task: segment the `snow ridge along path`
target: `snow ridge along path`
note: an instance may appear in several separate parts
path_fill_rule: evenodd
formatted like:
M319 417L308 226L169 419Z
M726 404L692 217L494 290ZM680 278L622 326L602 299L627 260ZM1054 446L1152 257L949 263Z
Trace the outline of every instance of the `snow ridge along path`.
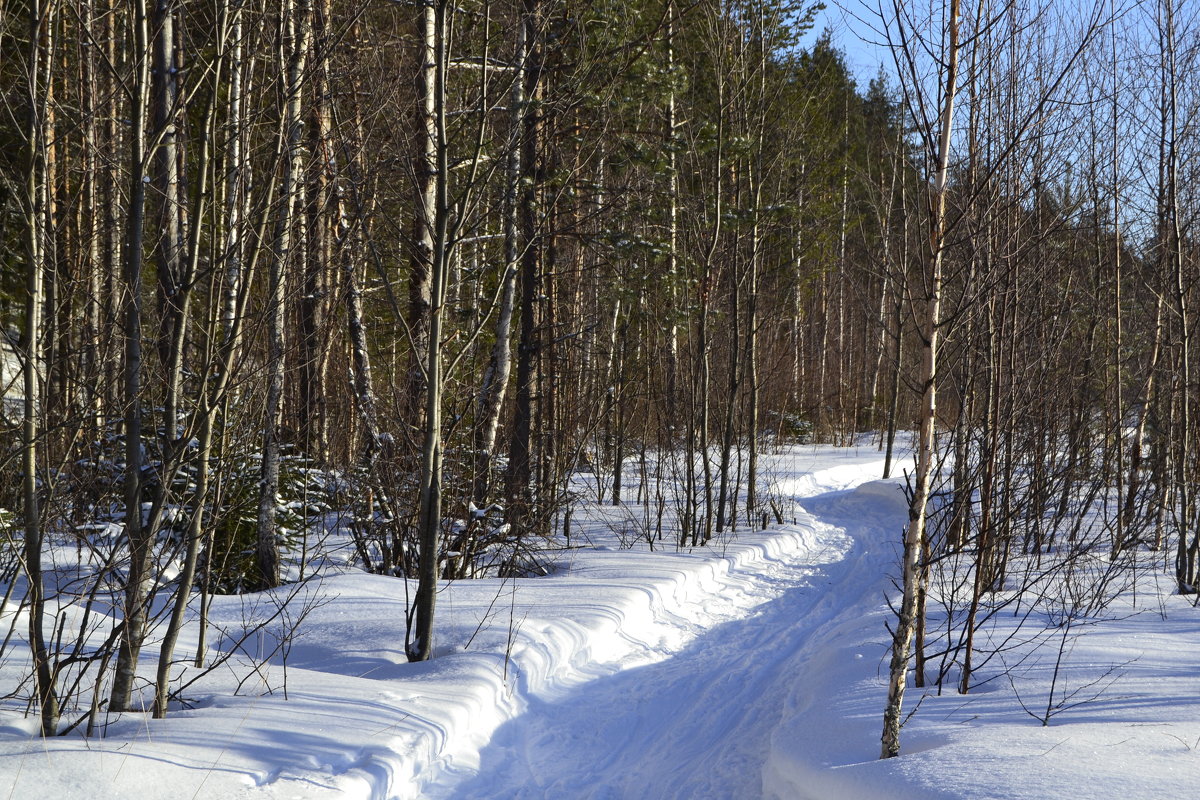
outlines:
M156 722L143 714L110 715L104 737L41 739L21 707L0 711L0 800L272 800L393 799L698 800L1147 800L1190 796L1200 782L1200 633L1192 597L1177 595L1153 552L1110 615L1073 640L1061 673L1056 673L1055 649L1019 654L1020 662L964 695L910 692L905 705L921 709L905 726L901 758L877 759L890 614L886 602L906 507L897 481L875 481L880 465L873 449L795 448L770 463L772 497L793 523L767 532L745 533L684 553L621 549L632 541L613 508L579 507L578 537L592 546L563 552L551 576L533 579L460 581L440 591L437 659L408 665L403 654L405 583L352 571L306 582L287 615L308 614L286 656L227 665L186 689L187 706ZM1021 709L1021 702L1046 705L1055 673L1062 693L1110 674L1120 681L1060 714L1045 728ZM250 619L277 611L275 594L216 598L213 626L236 632ZM16 639L0 659L0 683L14 687L28 671ZM271 652L282 621L243 648L255 656ZM0 623L19 633L26 624L15 601L0 613ZM988 637L1010 642L1014 617L1000 613ZM180 656L195 648L195 627L186 630ZM214 646L229 650L229 641L214 632Z
M892 548L862 542L797 506L794 523L765 532L742 533L686 553L584 548L564 554L554 574L545 578L459 582L444 590L439 601L439 650L434 661L410 666L403 658L403 582L384 577L350 573L324 579L285 664L276 659L236 692L240 675L224 671L197 685L191 708L154 723L135 714L114 718L104 739L27 739L28 723L0 718L0 797L117 798L575 798L718 798L799 797L788 785L808 769L781 731L825 704L806 664L837 643L825 638L847 610L878 605L882 595L862 588L879 586L882 562L864 552L894 558ZM797 449L777 467L776 496L804 498L849 490L880 473L877 452ZM242 599L224 598L213 608L217 623L233 624L247 612ZM867 653L873 676L879 647Z
M856 613L862 581L876 583L871 567L856 559L861 549L851 535L797 507L796 523L769 533L743 536L727 557L714 563L727 587L702 588L709 596L680 597L680 604L701 602L704 608L724 608L728 620L717 616L663 661L623 668L549 697L536 691L522 714L502 726L482 753L478 773L463 782L428 791L430 798L480 799L505 798L574 798L600 800L631 798L720 798L754 800L766 796L805 797L771 766L792 748L775 746L775 732L808 700L820 707L826 698L812 695L807 663L813 650L827 649L827 624L860 624L860 618L845 619L847 610ZM801 492L844 491L875 474L878 463L824 471L795 482ZM886 485L882 493L871 493L875 504L890 491L900 497L898 486ZM837 728L817 731L816 740ZM795 744L808 744L811 732ZM862 601L878 604L878 596Z

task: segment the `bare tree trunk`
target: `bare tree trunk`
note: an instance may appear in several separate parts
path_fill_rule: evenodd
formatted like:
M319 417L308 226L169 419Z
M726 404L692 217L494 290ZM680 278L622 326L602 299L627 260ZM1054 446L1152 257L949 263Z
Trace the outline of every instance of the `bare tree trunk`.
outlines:
M902 179L901 192L901 221L900 244L897 262L892 272L895 296L892 311L893 352L889 385L889 403L886 427L885 459L882 476L885 480L890 477L894 461L894 447L898 424L900 381L903 364L905 285L905 278L908 268L908 219L907 182ZM898 158L896 168L902 170Z
M42 572L42 552L43 536L38 482L39 440L39 415L43 413L41 372L45 367L42 338L43 272L47 268L45 239L53 233L46 216L51 188L46 181L46 146L51 134L48 128L48 92L42 88L49 81L53 56L54 3L34 0L30 3L30 35L28 65L29 103L25 197L26 265L25 329L23 342L22 485L24 512L23 564L28 582L28 626L36 699L40 709L42 737L56 736L60 712L53 665L45 637L45 585Z
M187 301L191 294L190 276L185 275L184 213L180 181L178 129L179 103L178 77L181 73L175 31L174 0L154 0L151 13L154 59L152 74L153 138L153 178L158 205L157 270L160 327L157 345L159 358L166 379L162 430L163 452L161 458L164 465L171 460L171 450L179 432L179 403L182 384L182 352L187 322ZM159 476L159 491L167 491L171 476L164 474Z
M938 337L939 333L943 250L945 245L946 223L946 197L949 175L948 164L957 81L959 49L959 0L950 0L946 58L936 155L937 161L931 209L929 249L923 301L921 382L924 388L914 489L904 541L902 599L893 640L889 672L889 688L883 726L881 758L899 756L903 698L909 666L911 641L915 625L916 602L925 540L926 515L935 458L935 444Z
M623 319L620 313L620 300L614 305L612 346L610 358L612 369L609 385L610 390L609 415L612 418L610 436L612 447L613 469L611 492L611 505L618 506L622 501L626 436L626 400L625 396L628 343L628 313Z
M667 275L670 299L667 350L667 372L665 380L666 405L668 425L672 427L678 413L679 337L677 312L679 180L678 154L676 92L672 82L667 101L666 142L668 153L668 228ZM668 74L673 74L675 62L675 9L673 0L669 0L666 27L666 54ZM674 445L674 433L672 429L669 444Z
M716 135L717 148L714 157L712 179L713 206L711 228L702 263L704 273L701 278L696 373L698 377L697 398L700 412L697 449L702 464L704 517L700 539L697 543L693 533L693 544L706 545L712 537L714 522L712 462L710 458L711 369L709 323L710 295L718 283L719 273L715 258L722 236L722 219L724 211L723 181L726 133L727 129L725 76L719 73L715 77L717 82L718 112Z
M526 25L518 25L513 70L515 74L510 92L509 125L503 206L504 246L504 267L500 300L495 329L495 339L476 401L476 420L474 434L475 453L473 499L478 506L485 507L489 496L497 431L511 370L511 336L517 278L521 264L520 233L518 228L517 209L522 171L522 133L526 111L524 91L525 87Z
M761 224L762 190L764 179L763 149L765 144L767 115L767 54L765 21L760 8L758 22L758 91L756 115L757 141L754 163L747 170L750 183L750 195L753 206L753 216L747 308L746 361L748 459L746 481L746 516L748 527L753 530L757 511L758 445L760 403L758 370L759 284L763 247Z
M449 0L435 0L425 11L433 14L433 24L425 27L434 40L425 42L428 49L431 45L435 68L431 87L434 115L435 190L434 194L430 289L429 339L424 370L425 383L424 436L421 461L417 537L419 549L418 585L411 615L414 623L405 648L409 661L425 661L433 656L433 628L441 548L442 514L442 405L443 401L442 346L442 328L454 247L450 216L452 211L449 193L449 154L446 83Z
M109 709L113 711L131 711L132 692L142 641L145 633L151 562L150 542L142 521L141 474L143 466L141 388L142 353L141 330L142 300L141 296L144 232L147 139L145 127L149 104L151 47L146 0L136 0L133 13L133 68L130 146L130 180L123 276L125 298L125 460L124 493L126 515L125 534L130 560L126 581L124 621L111 692Z
M280 582L276 513L281 458L280 423L284 385L285 360L284 343L286 274L291 257L292 235L302 176L303 136L302 96L311 30L311 0L287 0L283 9L284 42L281 51L285 81L284 108L281 149L285 161L280 200L281 206L276 226L274 251L270 261L267 316L268 336L267 396L264 413L262 462L257 524L256 579L258 588L273 588Z
M758 502L757 489L758 474L760 399L758 372L758 296L760 247L757 218L753 231L754 249L752 257L748 304L746 381L747 391L747 426L748 446L746 512L748 525L753 529Z
M100 114L100 83L98 79L99 54L91 43L99 39L96 22L96 2L85 2L81 10L83 34L90 45L82 48L82 79L81 94L83 119L84 167L80 227L85 237L84 258L87 290L81 336L80 375L85 394L81 401L84 423L90 429L86 436L99 441L104 423L105 404L101 391L102 381L100 366L102 360L103 292L101 283L103 271L100 247L103 219L100 206L101 163L98 118Z
M736 481L731 488L731 457L734 440L737 403L741 382L741 371L738 356L741 352L740 277L732 274L730 282L730 307L729 311L730 331L727 397L722 428L720 456L718 470L718 482L716 524L716 533L723 533L727 522L736 519L735 504L730 496L731 491L736 495Z
M119 409L123 409L122 398L121 359L115 351L120 344L118 330L121 324L121 284L123 269L123 235L121 223L121 191L119 187L119 158L105 159L105 168L102 174L101 197L104 208L104 223L103 262L107 270L107 284L104 294L103 313L106 327L115 343L109 345L109 350L101 368L105 390L103 399L108 418L116 417ZM116 11L119 0L107 0L102 10L103 24L101 33L104 40L103 57L107 64L117 64L119 42L124 45ZM119 153L126 146L121 137L125 134L125 126L118 121L123 116L116 108L108 108L104 116L105 144L110 153ZM120 81L110 70L105 70L104 90L113 92Z
M537 299L540 293L540 245L537 222L537 205L542 175L539 153L543 113L539 106L542 52L539 27L542 10L540 0L524 0L522 10L525 33L524 93L527 103L522 128L521 154L523 175L519 214L522 247L520 278L520 325L517 364L516 393L507 479L508 515L519 536L523 527L528 525L531 512L532 440L535 394L535 369L538 353Z
M1127 528L1134 524L1137 507L1137 499L1141 486L1141 471L1144 454L1143 444L1155 394L1154 387L1154 380L1161 352L1164 326L1164 298L1158 294L1156 306L1156 319L1150 357L1146 369L1146 375L1141 393L1141 400L1135 428L1132 437L1125 499L1121 513L1124 519L1124 527Z
M380 434L377 417L370 358L364 321L361 292L355 261L350 258L345 258L342 266L346 306L348 335L350 342L354 391L357 410L363 426L363 441L362 454L359 461L362 466L369 470L373 464L380 445Z
M250 222L249 198L252 181L252 167L244 146L245 130L243 115L246 78L252 71L253 57L250 64L245 63L245 27L240 9L231 18L229 37L231 45L229 76L225 99L227 120L225 145L223 149L224 161L224 235L221 246L225 264L220 283L219 317L222 337L225 342L233 341L244 318L244 303L253 280L251 267L256 263L262 238L254 237L254 256L248 263L245 230ZM197 667L203 666L207 642L213 551L213 534L210 527L205 537L208 565L200 593L197 649L194 662ZM220 399L222 417L227 418L232 392L227 391ZM218 475L213 489L214 505L221 494L221 483ZM270 208L274 183L268 188L266 207Z
M236 314L231 328L223 338L216 368L216 380L211 394L202 388L196 413L199 429L193 510L186 534L183 566L178 577L174 603L160 648L156 676L153 716L160 719L166 716L171 665L193 587L202 543L213 446L215 418L224 401L237 348L243 315ZM200 258L200 230L209 205L208 189L211 155L216 132L216 109L219 93L214 89L209 98L203 123L197 169L197 184L183 270L190 284ZM225 7L219 17L218 50L213 69L215 86L221 86L225 75L226 48L229 40L229 12L239 17L242 9ZM208 333L210 341L218 337L219 308ZM180 323L186 326L186 299ZM165 460L172 471L175 464Z
M304 286L299 305L300 340L301 344L299 386L302 439L306 451L320 464L330 464L329 416L327 376L331 350L327 336L332 265L339 236L347 227L344 223L345 208L339 190L334 137L330 59L335 33L330 29L332 13L331 0L321 0L314 7L313 15L314 95L307 132L316 167L308 176L305 216L307 222L309 255L304 268Z
M413 220L412 253L410 258L408 332L411 346L407 396L407 418L415 433L423 430L424 399L427 395L428 376L425 372L431 340L430 324L435 215L437 183L436 164L437 159L436 60L436 42L440 33L436 28L435 0L422 4L422 35L421 60L416 89L421 104L420 127L421 152L415 156L413 169L416 180L416 206Z

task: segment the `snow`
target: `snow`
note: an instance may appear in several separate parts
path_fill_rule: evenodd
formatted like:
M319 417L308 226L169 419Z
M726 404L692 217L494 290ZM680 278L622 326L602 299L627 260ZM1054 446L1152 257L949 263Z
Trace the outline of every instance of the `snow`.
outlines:
M15 330L0 331L0 420L18 419L23 403L24 394L22 380L22 364L14 345L19 337Z
M1045 708L1057 647L1031 649L1007 671L968 695L907 693L907 710L921 704L904 728L902 757L878 761L888 642L886 601L906 510L899 482L877 480L883 462L875 449L796 448L778 457L770 472L774 494L795 500L787 523L764 532L741 532L689 551L620 547L602 508L579 511L577 539L593 546L560 552L548 577L459 581L439 593L436 659L408 665L403 650L406 585L394 578L345 571L260 596L216 599L212 615L231 637L248 628L254 632L235 647L227 637L211 644L233 657L183 692L191 702L160 721L141 714L110 715L104 737L35 738L35 722L10 703L0 709L0 798L481 798L753 798L862 800L884 798L1115 798L1137 800L1188 795L1200 781L1200 637L1192 606L1147 570L1136 590L1119 599L1129 607L1074 637L1056 686L1072 690L1102 678L1093 698L1053 715L1045 727L1020 707ZM0 680L12 688L26 666L15 643L0 662ZM985 632L1001 637L1017 623L1002 613ZM10 603L0 622L24 630ZM197 645L194 625L179 646L189 654ZM157 648L148 646L144 658L148 678ZM280 638L302 616L295 639Z

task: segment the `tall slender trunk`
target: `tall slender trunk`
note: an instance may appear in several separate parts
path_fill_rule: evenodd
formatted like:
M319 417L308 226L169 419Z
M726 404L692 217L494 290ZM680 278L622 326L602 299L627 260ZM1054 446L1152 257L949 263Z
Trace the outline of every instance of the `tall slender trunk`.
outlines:
M735 498L737 490L736 481L731 481L731 458L734 441L736 413L741 384L740 354L741 350L740 281L738 275L731 275L729 296L730 300L729 318L730 330L727 396L721 436L718 476L717 508L715 529L718 534L724 532L726 524L736 519Z
M346 307L347 331L350 344L352 365L352 379L356 406L363 429L363 442L358 463L369 471L373 465L380 446L380 434L378 426L370 356L366 334L361 290L355 259L343 258L342 269Z
M433 25L425 28L433 34L432 48L435 67L433 84L430 88L433 95L436 170L430 286L429 338L424 371L425 383L424 435L421 463L417 535L419 550L418 585L412 612L415 622L405 650L410 661L426 661L433 655L433 627L439 569L442 522L442 323L453 249L450 232L449 153L447 134L446 85L448 0L436 0L425 9L433 14Z
M421 105L419 134L422 148L413 158L413 170L416 180L416 191L408 292L409 306L407 324L411 349L409 358L406 418L418 437L424 428L423 419L428 377L425 373L431 341L430 324L434 238L437 174L436 42L440 32L436 29L437 15L431 1L422 4L421 31L422 35L421 62L417 77L416 93Z
M211 395L203 388L196 413L199 418L199 437L196 457L193 513L186 532L183 566L178 577L173 607L160 648L156 676L153 717L166 717L170 668L194 583L203 537L203 525L208 494L215 417L223 402L232 369L242 317L238 314L233 328L221 344L216 371L216 380ZM201 130L202 134L197 162L197 187L191 207L193 215L190 225L183 269L190 283L200 259L200 230L209 205L208 188L213 141L216 135L216 109L219 94L214 88L209 97ZM215 87L223 84L229 20L227 7L219 16L218 49L213 69ZM209 331L209 340L217 338L216 323L221 318L218 312ZM240 16L240 6L231 12ZM186 306L181 324L186 324Z
M138 659L145 631L151 566L151 544L142 523L142 401L141 392L142 350L141 333L144 224L146 197L147 138L145 126L150 97L150 47L149 20L146 0L136 0L133 11L133 79L131 83L130 179L123 272L123 288L125 295L125 363L124 367L125 441L124 499L126 515L124 537L128 547L130 561L126 581L123 625L110 698L110 711L131 711L132 693Z
M249 201L252 178L251 162L246 157L243 95L247 75L251 74L252 57L249 65L245 61L245 27L240 6L230 19L229 40L231 45L228 83L225 97L227 121L224 147L216 149L224 154L224 228L220 251L225 260L220 282L218 314L222 338L226 342L233 341L244 317L243 309L248 287L252 284L251 266L257 259L257 255L247 263L245 227L250 223ZM207 553L208 567L201 583L197 647L194 662L197 667L203 666L207 644L208 620L213 560L213 532L210 526L203 545ZM227 390L220 398L220 418L227 418L232 392ZM213 482L213 507L221 495L221 483L219 473ZM273 192L268 190L268 209Z
M909 230L908 197L906 173L900 165L899 153L903 151L898 140L896 167L901 173L900 199L901 203L901 224L899 247L896 266L893 271L895 286L895 297L892 311L893 329L893 349L889 391L889 402L884 464L882 476L885 480L890 477L894 461L894 447L898 424L900 381L903 366L904 338L904 277L908 272L909 250L908 234Z
M178 119L180 115L178 77L182 73L176 42L174 0L153 0L151 19L154 59L152 73L153 138L156 142L153 153L153 179L158 206L158 233L156 247L158 301L161 319L157 343L158 354L165 376L165 385L162 432L163 450L161 460L164 465L171 460L171 450L179 432L179 407L183 368L182 352L187 322L187 300L191 293L190 276L185 275L184 209L181 186ZM170 482L170 475L159 475L159 491L166 491Z
M1160 0L1158 27L1162 78L1160 152L1160 173L1159 244L1163 252L1178 326L1177 355L1177 413L1175 433L1174 486L1178 533L1175 570L1178 589L1181 593L1197 593L1197 553L1200 548L1200 531L1190 531L1194 518L1195 489L1193 476L1191 354L1192 323L1189 304L1190 287L1183 257L1179 216L1178 175L1178 106L1174 0Z
M539 349L537 315L537 299L540 293L541 256L537 222L537 203L543 176L539 156L542 121L543 114L538 104L543 58L540 27L542 10L540 0L523 0L522 12L525 35L524 94L527 102L522 127L522 189L518 216L522 248L520 275L520 324L517 363L516 393L507 479L508 510L510 521L520 534L529 523L531 514L532 442L536 376L535 371Z
M1140 395L1141 399L1136 423L1132 438L1125 498L1121 512L1125 530L1134 524L1137 511L1137 501L1142 482L1141 477L1142 463L1144 459L1144 440L1155 397L1154 381L1162 347L1164 324L1164 298L1158 294L1156 306L1156 321L1149 360L1146 366L1146 375Z
M1113 110L1111 115L1113 156L1111 165L1113 185L1113 198L1112 203L1114 234L1110 268L1113 288L1112 308L1113 322L1113 336L1112 359L1116 456L1115 475L1115 495L1118 505L1115 521L1112 548L1114 556L1125 547L1127 521L1119 503L1124 493L1125 469L1124 433L1125 429L1123 344L1122 255L1123 246L1121 216L1121 200L1118 181L1119 169L1119 152L1117 123L1118 117L1116 105L1120 94L1114 85L1113 96ZM1117 63L1114 41L1114 65ZM1112 32L1115 38L1115 24Z
M257 522L256 560L256 588L272 588L280 582L276 513L279 486L281 450L280 431L285 369L285 296L287 271L292 258L293 232L303 167L303 115L302 96L311 30L311 0L287 0L283 9L284 40L280 49L285 81L284 108L280 148L284 166L279 209L274 236L274 249L269 264L267 320L268 332L267 392L263 421L263 447Z
M609 415L612 419L610 434L612 449L613 470L611 492L611 504L616 507L621 503L623 486L626 436L626 401L625 397L629 322L627 315L623 320L620 313L620 301L614 307L612 346L610 360L612 364L612 372L609 383L610 398L609 405Z
M915 483L904 540L903 563L903 595L894 634L889 669L889 684L882 737L881 758L899 756L903 698L909 667L911 642L914 630L917 598L925 538L927 507L935 459L936 396L943 252L946 234L946 197L949 175L948 162L958 75L959 39L959 0L950 0L948 27L949 38L936 153L937 163L931 207L929 246L921 328L922 356L921 383L924 388L920 424Z
M299 305L301 353L299 386L302 439L307 453L322 465L330 463L330 411L327 382L331 351L327 335L334 258L346 252L348 243L342 235L348 228L345 222L345 207L340 189L332 105L331 48L334 41L331 0L318 0L313 9L313 54L317 61L312 70L315 87L307 132L315 164L308 177L305 216L307 221L309 257L305 263L304 286Z
M96 21L96 2L85 2L81 10L83 34L90 46L81 48L81 94L83 122L83 150L84 168L80 225L81 235L85 237L84 250L84 266L87 291L81 340L79 372L85 395L81 399L82 411L88 431L87 436L94 441L99 441L104 422L105 403L100 388L102 381L100 366L102 359L103 300L101 243L102 221L100 206L101 163L98 118L100 111L100 82L98 78L99 55L91 44L99 39Z
M509 98L509 127L503 204L504 262L500 299L495 328L495 339L476 401L476 418L473 443L475 452L473 501L481 507L486 505L491 489L491 477L498 426L511 371L511 338L517 278L521 263L520 234L517 215L522 167L522 136L525 113L525 89L526 25L518 25L513 64L514 77Z
M752 205L753 221L750 233L751 239L750 267L748 282L745 381L747 387L746 432L748 439L748 454L746 480L746 515L748 527L754 530L754 521L757 510L758 448L760 401L758 379L758 318L759 284L763 246L761 226L762 189L765 176L763 159L766 136L766 124L769 111L767 101L767 68L766 23L760 7L758 21L758 55L756 67L758 71L757 145L753 162L747 169Z
M669 297L669 319L667 337L667 364L665 381L666 417L670 437L669 444L674 444L674 422L678 416L679 334L677 316L679 171L677 130L678 125L675 88L672 81L667 100L666 145L668 151L667 184L668 199L667 220L668 229L667 274ZM675 9L673 0L669 0L665 35L667 68L668 74L673 76L675 61Z
M696 372L699 410L697 449L703 472L702 491L704 514L699 543L693 535L693 544L706 545L712 536L714 523L713 488L713 467L709 452L710 446L711 345L709 329L710 296L718 284L719 272L716 262L716 255L723 233L722 219L724 212L723 176L724 148L727 127L725 75L717 75L718 114L712 177L713 206L711 228L701 264L704 272L701 278Z
M121 283L123 271L123 236L121 218L120 164L117 158L103 159L105 168L102 174L101 197L104 208L104 221L103 262L107 270L108 281L105 288L103 313L106 328L118 343L120 338L117 332L121 324ZM117 416L117 410L123 408L122 400L121 359L114 351L116 347L111 343L102 364L104 393L103 402L109 418ZM116 64L125 44L118 18L117 8L121 0L107 0L102 10L103 57L107 64ZM110 153L119 153L125 145L121 138L126 134L121 111L110 106L104 113L104 143ZM120 81L110 70L103 70L104 89L115 94Z
M697 367L697 385L696 390L699 418L696 422L696 455L700 459L701 473L699 496L697 500L703 507L703 517L693 535L693 544L704 545L711 539L713 528L713 473L710 455L711 411L711 364L709 324L709 310L707 300L702 300L699 311ZM688 469L696 469L693 463Z
M45 240L54 230L47 225L46 213L52 188L47 185L45 168L46 148L51 133L48 129L48 94L42 87L48 82L53 54L53 1L43 4L42 0L30 2L30 35L28 65L29 90L28 147L25 179L26 281L23 377L22 448L22 496L24 507L23 562L28 582L28 627L37 702L40 708L41 734L45 737L56 735L60 712L53 665L45 637L45 585L42 572L42 552L43 536L38 482L39 442L39 415L43 412L41 374L44 367L42 335L43 274L47 266Z
M748 455L746 479L746 514L748 525L753 529L758 502L757 489L759 444L758 440L760 407L758 368L758 293L761 250L758 216L760 187L756 184L755 193L755 221L752 232L753 239L748 294L746 360L745 380L747 393L746 432L748 439Z
M840 420L838 435L833 441L847 444L854 427L853 419L857 412L857 402L847 409L847 379L853 380L852 366L847 362L853 358L853 348L847 345L845 332L847 323L846 302L846 263L849 220L849 122L847 97L843 103L842 160L840 187L840 215L836 280L838 313L836 348L838 359L838 373L836 387L838 408Z

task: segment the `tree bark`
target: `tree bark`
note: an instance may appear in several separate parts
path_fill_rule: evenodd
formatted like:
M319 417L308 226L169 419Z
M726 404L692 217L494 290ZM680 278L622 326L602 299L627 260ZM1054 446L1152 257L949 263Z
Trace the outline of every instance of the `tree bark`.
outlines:
M30 35L28 65L29 92L28 147L25 178L26 286L22 374L22 496L24 507L23 563L28 583L28 629L36 697L40 712L40 730L43 737L56 736L60 711L54 671L44 632L46 618L45 587L42 570L42 551L43 537L38 480L39 460L39 420L42 413L42 371L45 367L42 339L43 274L47 267L45 241L52 231L47 215L51 188L46 181L46 147L51 134L47 128L49 94L43 88L49 80L53 46L53 2L44 5L42 0L30 2Z
M433 82L430 87L434 114L434 140L435 170L430 288L429 336L424 372L425 382L424 432L421 462L417 535L419 550L418 585L413 608L414 629L405 647L409 661L424 661L432 657L437 584L441 557L442 509L442 408L443 402L442 343L444 314L454 246L451 224L450 176L446 83L449 0L435 0L425 11L432 14L432 24L426 23L426 32L434 37L425 43L434 58Z
M923 392L914 490L904 539L902 601L894 634L889 669L889 684L882 737L881 759L899 755L903 699L909 664L925 538L927 506L934 469L938 351L943 253L946 233L946 197L949 174L948 163L958 74L959 40L959 0L950 0L946 58L936 155L937 159L931 210L929 245L921 327L922 360L920 373Z
M542 49L540 40L541 0L523 0L522 23L525 27L524 94L527 103L522 126L521 154L523 176L518 215L522 249L519 281L520 295L520 319L515 402L506 486L508 520L518 534L529 524L532 511L531 485L533 473L531 437L534 417L535 371L538 354L537 298L540 292L540 239L538 231L537 208L542 177L539 156L542 121L542 112L539 105Z
M146 616L151 574L151 543L143 525L141 499L143 459L141 438L142 432L142 347L141 336L143 256L147 151L146 120L149 105L151 48L147 0L136 0L133 11L134 69L132 96L129 162L130 180L123 273L123 288L125 295L125 355L124 378L125 428L125 474L124 478L125 534L130 561L126 579L124 621L108 708L113 711L130 711L138 660L147 622Z
M292 257L293 226L299 197L303 163L303 111L302 98L311 30L311 0L287 0L283 8L285 37L282 49L285 92L281 150L285 161L280 199L281 205L275 231L275 247L270 260L267 311L268 334L267 397L264 411L262 460L257 522L256 567L256 588L263 589L278 586L280 581L276 514L280 475L281 443L280 419L282 410L285 369L285 304L286 276Z
M518 25L513 68L515 74L510 93L509 126L503 207L504 219L504 265L500 300L495 329L495 339L476 402L476 419L473 444L475 452L473 500L481 508L486 507L491 487L491 473L498 427L511 370L511 336L517 279L521 263L520 234L517 209L522 173L522 145L526 106L525 91L526 25Z

